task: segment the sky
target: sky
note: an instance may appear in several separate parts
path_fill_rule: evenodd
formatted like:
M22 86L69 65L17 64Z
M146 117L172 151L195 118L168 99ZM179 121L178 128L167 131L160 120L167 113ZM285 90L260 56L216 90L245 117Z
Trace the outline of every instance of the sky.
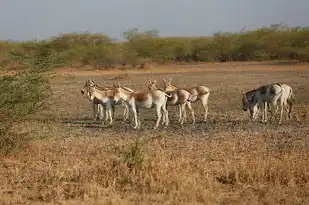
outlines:
M163 0L48 0L0 0L0 40L18 40L16 41L39 39L45 39L65 33L80 32L103 33L114 39L122 39L122 32L133 28L137 28L141 31L151 29L158 29L160 36L200 36L211 35L218 31L227 31L236 32L242 30L244 27L251 30L272 24L277 24L282 23L291 26L309 26L309 0Z

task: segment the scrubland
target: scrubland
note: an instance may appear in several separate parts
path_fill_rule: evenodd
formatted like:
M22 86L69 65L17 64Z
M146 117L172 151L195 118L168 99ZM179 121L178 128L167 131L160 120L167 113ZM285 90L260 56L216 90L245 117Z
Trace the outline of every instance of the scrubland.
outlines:
M0 200L1 204L309 204L309 198L309 137L309 96L309 65L300 61L306 61L308 56L303 43L308 38L301 32L308 32L305 28L287 30L272 27L266 29L244 34L227 34L201 38L206 42L193 44L197 39L176 38L169 42L184 41L190 47L188 55L176 54L172 52L185 51L176 46L174 50L162 43L166 38L148 38L155 33L145 33L137 38L132 38L132 30L126 44L108 42L108 46L102 46L102 36L87 34L83 35L65 35L47 42L3 43L1 47L2 76L1 81L0 116L2 120L0 125ZM193 126L189 112L187 122L182 126L177 123L178 116L176 107L168 107L171 123L167 129L162 127L155 131L153 130L155 110L141 110L141 130L133 130L128 124L122 123L121 115L123 111L122 106L116 107L116 120L114 125L108 126L92 119L90 102L79 92L88 77L100 85L110 85L116 81L135 90L147 90L148 79L157 79L161 84L163 78L172 77L174 85L185 86L203 84L210 88L211 92L209 100L209 121L202 122L200 103L193 104L198 122ZM250 122L248 114L242 111L241 102L242 92L270 82L279 82L288 84L293 88L296 100L292 119L284 120L283 124ZM137 54L139 62L124 61L123 49L117 61L102 61L105 54L99 49L110 52L112 48L133 48L134 44L136 50L125 54ZM229 48L237 49L238 57L230 49L226 56L224 48L218 44L218 38L223 42L246 43L248 44ZM197 54L194 45L198 45L207 58L196 60ZM256 57L240 58L241 48L243 53L254 55ZM293 39L289 45L278 37ZM27 71L17 76L12 75L13 71L20 72ZM257 47L261 51L265 59L256 53ZM248 35L257 35L261 37L249 39ZM217 56L210 58L212 52L217 52ZM170 51L174 54L168 55L162 51ZM138 69L132 69L133 65L140 65ZM152 53L144 49L152 47ZM100 40L93 41L94 35ZM252 45L260 42L258 47ZM155 41L155 44L144 44ZM146 46L142 49L141 42ZM280 60L279 64L272 61Z

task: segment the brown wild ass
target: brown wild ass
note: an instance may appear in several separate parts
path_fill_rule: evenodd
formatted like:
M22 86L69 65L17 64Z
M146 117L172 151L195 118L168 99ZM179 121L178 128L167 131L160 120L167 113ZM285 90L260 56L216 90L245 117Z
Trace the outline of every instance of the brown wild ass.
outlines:
M163 79L164 86L164 90L167 91L173 91L179 89L183 89L187 91L191 94L190 101L192 103L194 103L200 101L202 106L204 110L204 121L208 120L207 119L208 111L208 100L210 93L210 89L207 87L203 85L200 85L188 87L183 87L179 88L172 84L172 78L170 78L167 80ZM185 116L187 115L184 112Z
M102 90L98 89L95 85L91 85L87 93L90 99L90 100L94 100L94 98L98 99L103 106L105 107L107 116L106 117L108 120L109 118L109 122L110 126L113 122L114 113L113 115L114 110L113 108L114 102L114 90L108 89L110 90Z
M104 113L103 111L105 110L105 121L107 120L108 116L107 109L105 109L105 107L99 99L95 97L91 100L89 95L89 91L91 87L95 87L100 90L103 91L114 90L114 87L101 87L99 86L93 81L89 79L88 79L85 84L81 92L83 95L85 92L88 98L91 102L92 104L93 112L95 120L97 119L97 115L98 113L101 117ZM121 105L120 104L124 106L123 119L125 120L123 121L128 120L129 116L129 109L127 105L122 101L121 101L117 103L112 103L112 118L114 118L115 107L113 106L117 105ZM126 87L126 89L132 92L134 91L131 89Z
M192 108L190 100L191 94L187 91L183 89L176 89L178 90L170 91L166 91L167 94L171 95L171 98L168 98L167 101L166 105L169 106L178 106L179 110L179 119L178 121L182 124L183 124L185 117L185 106L187 105L192 115L193 121L194 124L195 122L194 110ZM161 89L157 87L157 81L155 80L150 80L148 85L148 89L151 91L156 90L161 90Z
M167 97L171 97L171 96L160 90L156 90L145 92L131 92L126 89L127 88L121 87L119 83L118 82L115 86L115 92L114 99L116 102L121 99L127 103L133 116L134 124L133 128L135 129L140 127L140 121L138 118L139 113L139 109L150 109L155 108L156 110L157 116L157 120L154 129L157 129L159 125L162 116L163 114L163 119L162 119L166 127L167 127L169 123L168 112L166 108Z

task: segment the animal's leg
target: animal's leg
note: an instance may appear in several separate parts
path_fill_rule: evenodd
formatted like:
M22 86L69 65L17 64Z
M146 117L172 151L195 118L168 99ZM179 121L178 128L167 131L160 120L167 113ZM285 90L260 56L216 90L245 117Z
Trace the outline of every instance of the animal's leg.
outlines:
M156 108L157 118L156 124L154 128L155 129L157 129L159 125L159 123L161 119L162 114L161 113L161 106L156 105L155 110Z
M290 119L292 116L293 107L293 103L289 102L288 103L288 118Z
M279 124L282 124L283 112L283 106L280 102L280 115Z
M207 120L208 110L208 96L205 95L200 98L200 99L202 106L204 110L204 122L208 121Z
M166 120L164 113L161 113L162 121L161 120L161 125L165 124Z
M178 122L181 122L182 120L182 110L181 105L178 105L179 113L179 117Z
M134 124L133 128L136 129L138 126L137 111L135 107L132 107L131 109L133 116Z
M261 109L262 117L262 121L260 122L264 123L265 119L265 113L264 109L265 109L264 103L261 103ZM254 117L255 117L255 116L254 115Z
M99 107L100 105L100 120L103 120L104 118L104 108L100 103Z
M166 128L169 124L169 122L168 111L165 104L163 104L161 108L163 112L163 114L165 117L165 126Z
M108 110L105 104L104 108L105 114L105 122L106 124L109 118L109 115Z
M183 111L184 109L185 111L186 103L183 103L181 104L179 109ZM184 116L182 116L180 123L182 126L184 122Z
M93 120L97 120L97 104L96 104L92 102L92 110L93 116Z
M268 110L267 106L267 102L263 102L263 104L264 110L263 108L264 115L264 119L263 123L267 123L267 110Z
M102 120L102 114L103 116L102 112L102 108L101 104L97 104L97 108L96 113L97 115L96 119Z
M162 115L162 120L161 125L164 125L166 122L166 117L162 111L161 117Z
M124 106L123 116L123 120L124 122L128 120L129 118L129 109L127 104L125 103L121 104Z
M115 116L115 105L111 105L112 111L111 109L112 113L112 117L114 120Z
M129 120L130 116L130 112L129 108L127 104L125 104L125 112L126 110L125 119L128 120Z
M270 110L271 114L270 112L271 118L270 116L270 121L273 122L276 114L277 107L272 103L270 103L269 107L270 105Z
M183 117L184 121L185 123L187 119L186 111L185 107L182 112Z
M114 114L113 116L114 110L114 106L108 105L107 105L106 109L107 109L109 117L110 123L109 121L110 126L113 122L113 120Z
M191 102L187 102L186 106L187 106L190 111L192 116L193 123L194 125L196 121L195 118L195 114L193 109L192 106Z

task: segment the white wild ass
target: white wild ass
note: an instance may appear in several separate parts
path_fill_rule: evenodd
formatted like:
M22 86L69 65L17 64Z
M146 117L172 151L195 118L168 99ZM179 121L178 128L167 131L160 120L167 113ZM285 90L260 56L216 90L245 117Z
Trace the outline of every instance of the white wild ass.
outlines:
M271 113L271 117L272 119L279 108L280 112L279 124L283 123L282 122L283 114L283 110L286 109L287 114L286 118L291 118L292 108L295 100L292 88L286 84L274 83L271 84L264 85L255 89L243 94L242 102L244 111L249 111L251 120L254 121L256 120L259 110L263 111L262 112L262 122L265 123L268 121L267 117L268 105Z
M190 100L191 94L187 91L183 89L176 89L178 90L170 91L166 91L167 94L171 95L171 98L168 98L167 101L166 106L178 106L179 110L179 120L178 120L182 125L184 121L186 116L185 115L185 107L186 105L189 109L192 115L193 123L195 123L195 120L194 111L192 108L192 106ZM157 87L157 81L155 80L150 80L148 86L149 91L158 90L164 91Z
M166 127L167 127L169 123L168 112L166 108L167 97L172 97L161 90L157 90L145 92L130 92L125 88L123 86L122 88L118 82L116 86L115 84L115 92L114 99L116 102L121 99L125 101L129 107L131 112L133 116L134 124L133 128L135 129L140 127L139 113L139 109L150 109L155 108L156 110L157 116L157 120L154 129L157 129L159 125L162 115L163 117L163 121Z
M193 103L200 101L202 106L204 110L204 122L208 121L207 120L208 110L208 101L210 93L210 89L207 87L203 85L200 85L188 87L183 87L179 88L172 84L172 78L170 78L167 80L163 79L164 86L164 90L167 91L173 91L178 89L182 89L187 91L189 92L191 96L190 98L190 102ZM184 109L185 120L186 122L186 112Z
M98 90L105 91L109 91L108 94L111 95L113 90L114 90L114 87L100 87L93 81L89 79L88 79L85 84L82 90L81 91L82 94L86 93L88 98L92 103L93 112L95 120L97 119L97 113L100 116L104 115L103 113L105 113L105 120L106 122L108 118L108 109L105 108L105 104L99 99L95 97L93 98L90 97L90 88L93 87L97 88ZM129 116L129 109L127 105L122 101L116 103L114 102L111 103L112 114L112 118L114 118L115 107L113 106L117 105L121 105L120 104L124 106L123 119L125 120L123 121L128 120ZM132 92L133 92L133 90L129 88L126 87L126 89Z

